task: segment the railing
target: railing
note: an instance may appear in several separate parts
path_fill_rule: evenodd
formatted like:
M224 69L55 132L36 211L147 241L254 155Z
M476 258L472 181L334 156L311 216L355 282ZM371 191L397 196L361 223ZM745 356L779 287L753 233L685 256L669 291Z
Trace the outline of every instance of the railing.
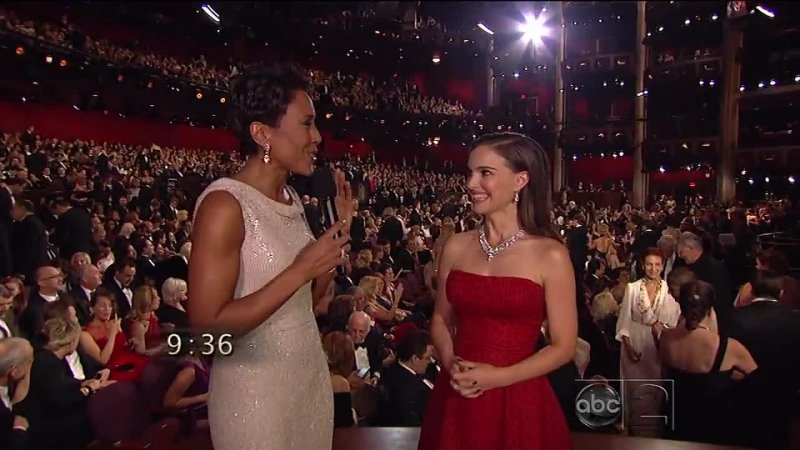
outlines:
M788 258L792 273L796 276L800 275L800 236L787 232L776 232L774 233L766 233L758 235L756 241L757 250L759 251L770 248L775 248L782 251Z

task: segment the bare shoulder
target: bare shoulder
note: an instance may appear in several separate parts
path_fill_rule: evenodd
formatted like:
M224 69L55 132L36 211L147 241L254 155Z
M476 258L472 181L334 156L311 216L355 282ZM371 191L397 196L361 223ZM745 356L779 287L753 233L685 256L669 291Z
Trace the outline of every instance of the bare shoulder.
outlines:
M477 241L478 237L477 231L466 231L468 232L457 233L452 236L446 243L444 246L443 252L449 254L449 255L458 254L470 245Z
M528 246L530 253L534 253L543 265L556 265L571 264L568 250L564 244L552 238L536 236L531 236L525 240Z
M350 392L351 389L348 380L342 376L337 374L332 374L331 377L332 388L334 393Z
M239 230L238 237L244 238L244 224L241 207L238 201L231 193L223 190L216 190L207 194L198 206L194 224L194 235L199 236L205 236L211 238L220 238L229 243L231 239L236 239L238 234L232 231ZM205 239L198 239L198 243L203 242Z

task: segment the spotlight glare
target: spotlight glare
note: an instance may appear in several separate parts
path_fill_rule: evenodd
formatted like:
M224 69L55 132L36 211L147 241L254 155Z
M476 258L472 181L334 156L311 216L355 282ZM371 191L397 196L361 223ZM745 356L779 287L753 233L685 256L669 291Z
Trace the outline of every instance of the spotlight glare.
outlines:
M775 17L775 13L761 5L759 5L754 8L766 16L770 18L774 18Z
M47 55L45 58L46 63L50 64L51 63L53 62L53 57L51 55Z
M477 25L478 27L479 28L485 32L490 35L494 35L494 32L490 29L484 24L479 22Z
M15 51L15 54L19 56L21 56L25 54L25 50L24 47L20 46L18 46Z
M525 23L519 25L518 30L523 33L523 41L530 42L539 43L542 37L549 35L549 29L544 26L542 17L529 16L525 18Z
M203 93L199 91L196 94L196 98L199 100L203 98Z
M795 177L794 176L790 176L788 177L788 181L790 184L794 184L796 181Z

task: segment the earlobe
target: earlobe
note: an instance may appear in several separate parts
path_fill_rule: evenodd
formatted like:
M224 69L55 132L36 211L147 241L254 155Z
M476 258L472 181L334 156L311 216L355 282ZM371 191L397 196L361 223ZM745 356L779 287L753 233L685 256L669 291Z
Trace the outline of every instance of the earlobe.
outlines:
M528 172L520 172L517 176L517 189L516 189L518 192L522 190L529 182L529 176Z
M252 122L249 128L250 134L253 139L259 146L263 146L264 142L269 142L269 137L266 129L266 125L259 122Z

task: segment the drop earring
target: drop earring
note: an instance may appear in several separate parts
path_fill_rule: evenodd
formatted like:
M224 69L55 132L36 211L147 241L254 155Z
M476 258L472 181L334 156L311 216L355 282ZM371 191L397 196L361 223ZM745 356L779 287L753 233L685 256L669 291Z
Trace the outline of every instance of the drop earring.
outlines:
M515 192L513 201L515 202L513 203L518 203L519 201L519 192Z
M269 164L270 160L270 151L271 147L269 143L265 143L263 146L264 155L263 156L263 160L264 164Z

